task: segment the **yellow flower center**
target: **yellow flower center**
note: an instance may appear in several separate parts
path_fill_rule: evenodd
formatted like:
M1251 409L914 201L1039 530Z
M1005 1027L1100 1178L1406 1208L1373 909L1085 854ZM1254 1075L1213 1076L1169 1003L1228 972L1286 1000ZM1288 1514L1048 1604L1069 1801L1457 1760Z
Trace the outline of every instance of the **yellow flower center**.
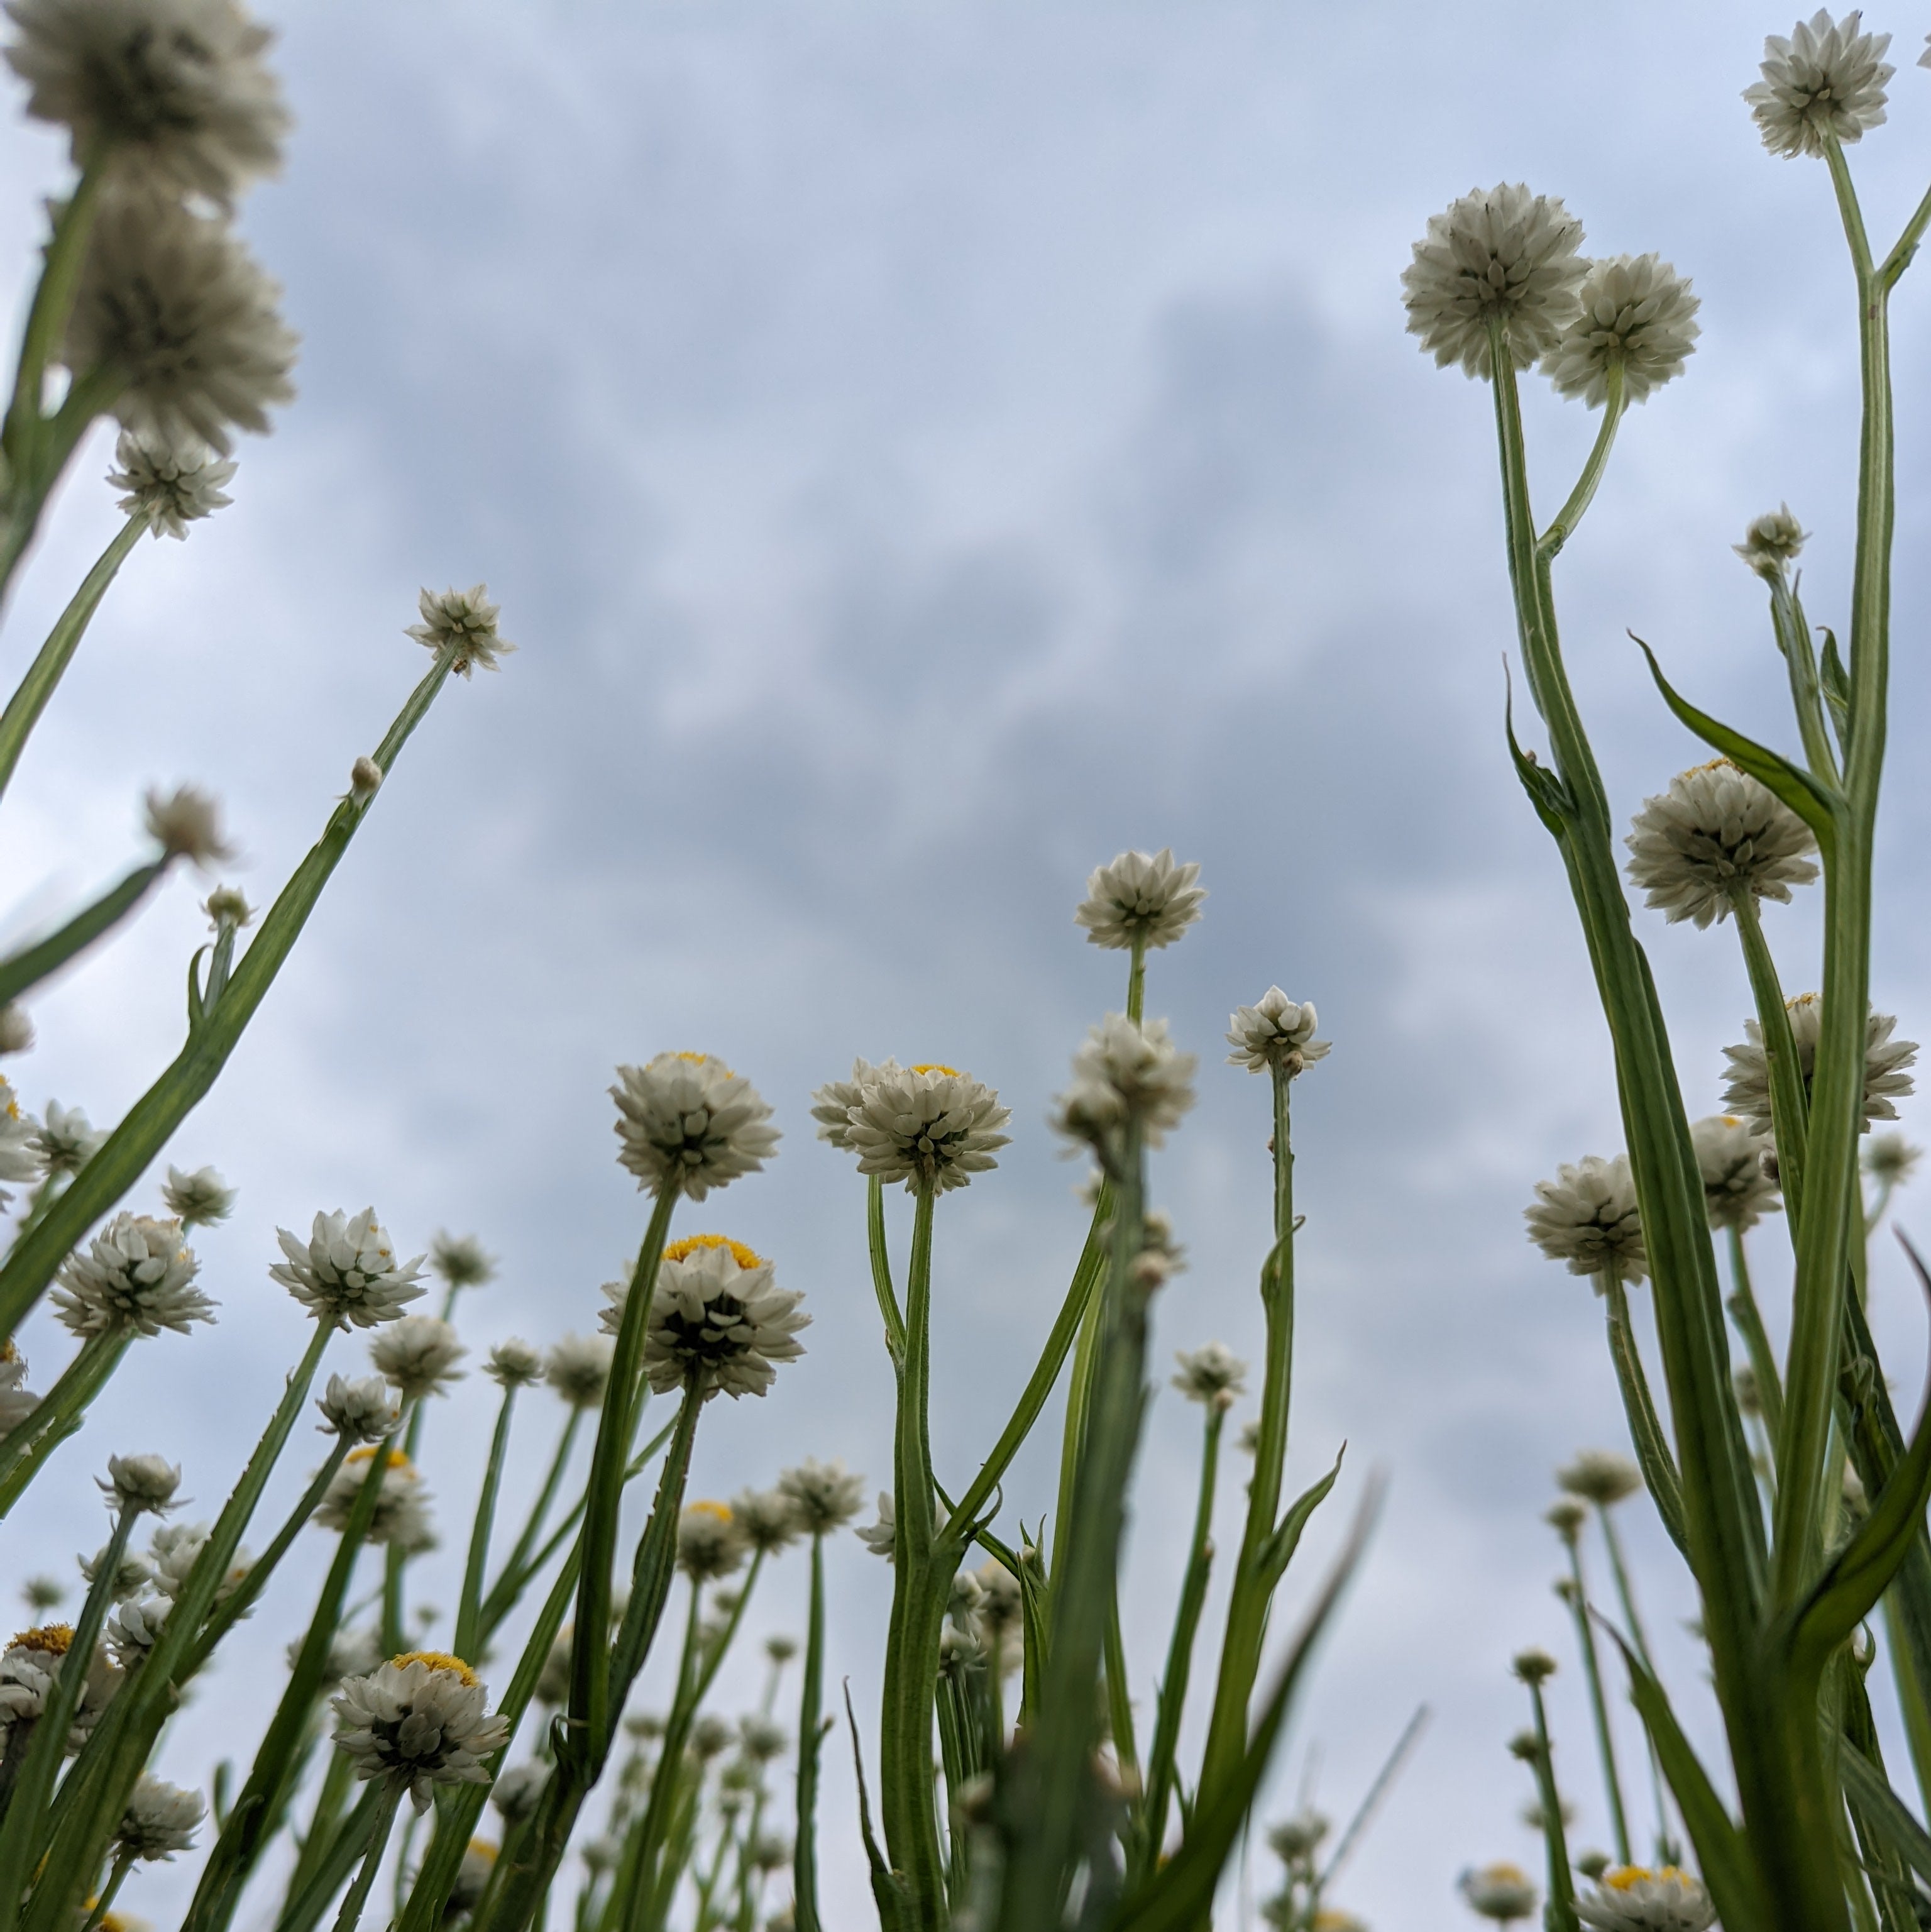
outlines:
M718 1233L707 1233L691 1235L668 1244L663 1251L663 1261L682 1261L702 1250L719 1249L727 1250L739 1268L747 1271L765 1266L764 1260L748 1246Z
M493 1863L499 1856L499 1847L495 1843L478 1838L470 1840L467 1849L467 1852Z
M1499 1884L1525 1885L1530 1882L1522 1869L1511 1863L1501 1862L1485 1868L1479 1876L1491 1882Z
M704 1052L679 1050L670 1057L693 1065L715 1064L720 1067L727 1078L735 1078L733 1070L715 1056Z
M916 1074L938 1076L952 1078L963 1078L959 1070L939 1063L928 1063L913 1065L909 1070Z
M406 1454L400 1450L392 1448L388 1452L387 1466L391 1470L401 1469L414 1474L413 1466ZM372 1460L376 1453L376 1445L369 1444L351 1450L345 1460L350 1464L366 1464Z
M15 1634L10 1647L36 1651L56 1657L66 1655L74 1637L72 1627L63 1622L36 1627Z
M1633 1866L1621 1866L1606 1872L1600 1882L1613 1891L1627 1892L1646 1880L1670 1882L1686 1888L1689 1882L1685 1874L1672 1864L1655 1868Z
M688 1504L685 1513L688 1515L700 1515L712 1518L721 1523L728 1525L733 1520L733 1512L729 1505L721 1502L712 1500L700 1500Z
M451 1654L434 1652L412 1652L397 1655L390 1660L397 1668L404 1668L412 1664L422 1664L434 1671L446 1672L455 1675L466 1687L474 1687L479 1681L474 1670L466 1662Z
M10 1336L0 1342L0 1362L11 1362L18 1359L19 1353L16 1346Z

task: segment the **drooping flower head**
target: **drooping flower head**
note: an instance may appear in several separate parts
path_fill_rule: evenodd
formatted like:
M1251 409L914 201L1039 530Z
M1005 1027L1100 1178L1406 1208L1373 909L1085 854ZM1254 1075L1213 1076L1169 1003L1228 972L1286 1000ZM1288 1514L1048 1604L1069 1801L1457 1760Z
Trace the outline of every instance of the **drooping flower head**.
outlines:
M1457 1885L1468 1904L1480 1916L1504 1924L1528 1918L1534 1913L1540 1898L1536 1886L1519 1868L1510 1863L1501 1862L1463 1873Z
M587 1336L566 1334L551 1349L544 1365L544 1376L551 1389L574 1409L600 1406L609 1381L613 1358L614 1344L608 1335Z
M507 1742L510 1727L502 1718L487 1715L487 1692L472 1669L459 1658L436 1652L410 1652L388 1660L367 1676L346 1680L332 1703L336 1715L334 1740L362 1779L383 1778L408 1791L418 1812L426 1810L438 1786L489 1782L489 1774L481 1760Z
M1177 864L1169 847L1153 855L1129 850L1092 872L1087 882L1087 896L1075 912L1075 923L1086 928L1090 944L1116 950L1163 948L1177 940L1199 917L1207 890L1198 884L1201 868L1195 861Z
M823 1462L808 1457L799 1465L781 1471L777 1486L789 1501L802 1530L814 1535L829 1533L849 1521L863 1506L864 1478L847 1471L841 1458Z
M974 1174L996 1167L995 1153L1010 1140L1003 1131L1011 1116L994 1090L966 1072L934 1062L900 1069L888 1063L879 1067L848 1114L845 1147L858 1156L859 1171L888 1185L901 1181L909 1192L927 1188L935 1193L965 1186Z
M403 1316L385 1328L370 1344L371 1364L406 1402L446 1392L448 1384L463 1377L455 1365L468 1353L451 1325L438 1317L418 1315Z
M212 1322L214 1304L193 1285L199 1265L193 1251L182 1243L181 1223L122 1212L114 1217L84 1252L77 1251L63 1264L52 1298L59 1319L74 1334L85 1336L127 1328L150 1336L166 1328L184 1334L194 1322Z
M1653 254L1600 259L1590 262L1579 292L1582 308L1543 359L1542 368L1561 394L1581 398L1591 408L1604 404L1612 369L1621 369L1624 400L1636 404L1681 372L1700 331L1695 318L1700 304L1687 278Z
M185 539L187 524L205 518L233 501L224 491L238 466L233 460L220 458L197 440L168 445L124 430L116 444L116 467L106 479L112 488L124 492L117 506L130 518L143 520L156 540L165 534L178 540Z
M1475 190L1429 220L1426 236L1414 246L1413 260L1402 277L1408 329L1442 367L1459 364L1471 378L1491 375L1490 324L1498 321L1513 365L1525 368L1555 349L1580 310L1579 292L1588 265L1578 256L1583 230L1558 198L1532 194L1525 184L1500 184L1489 191Z
M1728 760L1719 758L1676 776L1666 793L1647 798L1627 838L1630 881L1672 922L1690 920L1702 929L1730 916L1739 892L1788 903L1792 886L1810 884L1817 878L1816 838L1810 826L1768 788Z
M1770 1145L1751 1124L1735 1115L1709 1116L1692 1124L1692 1137L1699 1164L1710 1224L1714 1229L1747 1231L1766 1214L1777 1211L1782 1204L1777 1184L1765 1169L1763 1156Z
M1225 1412L1244 1391L1249 1365L1219 1341L1210 1341L1199 1350L1175 1354L1180 1372L1171 1378L1171 1384L1189 1400Z
M1831 139L1849 145L1885 120L1886 85L1896 70L1882 58L1890 45L1890 34L1873 34L1861 30L1861 10L1854 10L1837 22L1822 8L1809 21L1798 21L1789 36L1767 36L1759 80L1743 92L1765 146L1772 154L1823 156Z
M730 1507L719 1502L701 1501L687 1505L679 1516L677 1562L695 1582L715 1581L733 1574L742 1567L750 1547Z
M1192 1108L1195 1097L1192 1082L1198 1060L1173 1046L1165 1022L1157 1019L1138 1024L1115 1013L1093 1028L1073 1060L1073 1083L1058 1101L1054 1124L1071 1140L1093 1147L1105 1159L1129 1124L1138 1126L1145 1144L1157 1148Z
M187 1174L170 1165L163 1193L163 1204L185 1228L212 1225L226 1220L232 1210L237 1195L215 1168L207 1166Z
M1641 1282L1648 1270L1639 1211L1627 1157L1620 1154L1610 1160L1591 1155L1576 1164L1561 1166L1555 1179L1537 1184L1535 1202L1525 1211L1529 1238L1551 1259L1564 1262L1571 1274L1591 1276L1611 1272L1625 1282Z
M1693 1876L1671 1865L1651 1868L1621 1865L1608 1869L1590 1893L1575 1900L1576 1916L1594 1932L1704 1932L1715 1922L1715 1910L1702 1885Z
M842 1151L850 1151L850 1126L851 1111L861 1103L866 1088L880 1077L895 1075L902 1071L895 1058L889 1058L877 1065L856 1057L850 1080L828 1082L814 1091L811 1117L818 1123L817 1136Z
M129 1797L115 1838L117 1847L130 1858L145 1861L170 1860L175 1852L192 1850L196 1831L205 1813L205 1803L199 1794L145 1774L139 1778Z
M1584 1450L1555 1472L1558 1486L1567 1494L1603 1508L1609 1508L1639 1490L1642 1486L1642 1471L1628 1458L1610 1450Z
M286 1228L277 1231L285 1262L271 1265L268 1274L314 1314L340 1328L372 1327L397 1319L407 1304L421 1298L421 1256L399 1262L391 1239L370 1207L352 1218L342 1211L316 1214L306 1244Z
M401 1450L389 1450L367 1540L391 1546L412 1555L433 1547L436 1538L426 1509L428 1498L415 1465ZM372 1444L352 1450L331 1481L312 1520L322 1529L339 1532L347 1528L350 1514L378 1448Z
M771 1264L745 1246L718 1234L691 1236L666 1246L649 1304L644 1350L644 1369L653 1390L661 1394L681 1388L689 1377L706 1400L718 1390L737 1397L766 1393L775 1379L775 1364L798 1358L805 1351L795 1337L811 1318L801 1310L802 1294L776 1286ZM611 1304L601 1316L607 1331L617 1332L629 1291L627 1282L604 1286Z
M771 1111L751 1083L713 1056L700 1053L666 1052L642 1066L619 1066L618 1083L609 1090L617 1104L620 1163L655 1195L673 1186L694 1202L743 1174L760 1170L775 1151L780 1131L770 1124Z
M487 601L486 585L479 584L463 592L452 588L438 594L423 588L418 596L421 622L406 628L406 633L434 652L451 652L453 670L466 678L475 665L491 670L499 669L499 658L515 651L517 646L501 638L497 629L499 607Z
M1234 1050L1228 1057L1228 1064L1243 1066L1256 1074L1279 1067L1293 1078L1331 1052L1330 1043L1312 1037L1318 1023L1313 1004L1291 1000L1278 986L1271 986L1255 1005L1239 1008L1231 1015L1226 1040Z
M1917 1042L1892 1038L1897 1019L1872 1010L1869 1016L1860 1130L1867 1131L1872 1120L1896 1119L1895 1100L1912 1094L1915 1083L1906 1070L1914 1064L1918 1051ZM1729 1066L1723 1101L1727 1110L1744 1118L1758 1134L1768 1137L1772 1130L1768 1065L1758 1020L1745 1020L1746 1042L1724 1049ZM1786 1002L1799 1072L1807 1096L1813 1077L1822 1022L1822 996L1813 992L1794 997Z
M1786 503L1776 512L1766 513L1754 520L1747 530L1744 542L1732 547L1736 553L1755 573L1772 582L1780 581L1789 564L1797 558L1808 537Z

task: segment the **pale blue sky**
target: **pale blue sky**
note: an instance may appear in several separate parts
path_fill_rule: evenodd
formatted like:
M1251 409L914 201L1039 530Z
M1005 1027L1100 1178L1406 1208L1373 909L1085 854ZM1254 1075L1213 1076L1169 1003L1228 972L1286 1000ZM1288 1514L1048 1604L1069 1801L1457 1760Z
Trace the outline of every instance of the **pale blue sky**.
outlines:
M1155 964L1149 1010L1204 1056L1198 1113L1160 1159L1156 1191L1194 1266L1159 1310L1162 1358L1215 1336L1251 1352L1265 1246L1264 1091L1216 1064L1231 1007L1279 981L1336 1043L1301 1085L1303 1339L1293 1466L1304 1480L1350 1443L1348 1474L1288 1588L1291 1608L1372 1467L1391 1479L1388 1508L1284 1760L1277 1811L1313 1750L1319 1801L1343 1809L1412 1709L1437 1714L1406 1780L1340 1892L1381 1932L1454 1922L1462 1864L1535 1852L1504 1748L1522 1717L1507 1659L1538 1640L1567 1653L1538 1517L1550 1469L1621 1421L1588 1288L1527 1248L1519 1210L1555 1162L1615 1144L1606 1050L1555 854L1516 790L1500 736L1510 643L1486 392L1441 372L1402 334L1396 278L1428 215L1473 184L1515 178L1564 195L1600 252L1658 249L1696 278L1705 334L1687 376L1634 413L1561 580L1575 672L1620 806L1661 787L1696 747L1661 712L1624 630L1633 627L1694 691L1780 734L1780 683L1756 588L1728 548L1750 516L1785 498L1814 531L1806 595L1836 621L1855 453L1855 338L1827 180L1765 156L1738 96L1779 16L1738 6L1374 5L1317 13L1219 1L285 8L280 61L299 118L286 178L248 205L252 238L287 287L302 392L272 437L243 450L236 504L184 545L144 545L27 758L0 844L10 900L44 914L121 862L143 784L194 777L226 798L251 862L241 882L263 898L318 828L354 757L378 736L422 662L401 634L419 585L479 579L521 649L501 675L448 692L400 767L218 1095L183 1132L241 1184L236 1220L202 1244L221 1325L138 1348L94 1422L9 1531L50 1568L95 1540L89 1477L109 1450L165 1448L217 1498L301 1325L267 1280L276 1224L373 1200L406 1246L473 1226L505 1260L465 1318L474 1343L592 1324L598 1284L637 1238L640 1204L611 1157L613 1063L696 1045L717 1051L771 1099L787 1137L769 1174L733 1187L717 1210L811 1301L810 1352L769 1400L706 1417L699 1492L834 1453L877 1478L888 1467L889 1382L862 1251L862 1191L815 1143L809 1090L855 1053L946 1060L996 1084L1015 1111L1003 1166L940 1216L943 1467L963 1472L996 1433L1044 1331L1081 1232L1044 1120L1081 1029L1122 996L1070 920L1087 870L1129 844L1199 859L1212 894L1201 926ZM1920 854L1931 802L1914 752L1926 676L1926 291L1899 300L1898 748L1879 949L1879 1003L1921 1036L1931 1022ZM177 880L134 934L41 1002L25 1098L86 1105L97 1121L121 1108L170 1052L199 920ZM1698 1111L1712 1108L1747 991L1729 934L1645 928ZM1144 1706L1171 1600L1195 1416L1158 1405L1145 1457L1127 1601ZM1931 77L1910 66L1924 18L1873 11L1903 52L1893 124L1855 156L1876 226L1888 229L1931 166ZM16 664L113 524L90 449L20 590L7 646ZM874 1698L886 1582L855 1541L832 1571L837 1670ZM0 243L18 277L59 178L52 139L10 128ZM488 1386L475 1377L437 1414L428 1473L459 1539ZM831 1748L826 1852L834 1923L862 1924L847 1756ZM1594 427L1576 407L1531 400L1534 460L1546 502ZM1580 1838L1606 1834L1574 1672L1558 1684ZM1886 1258L1878 1289L1901 1391L1918 1382L1923 1331ZM1691 1606L1639 1504L1630 1530L1666 1628ZM187 1715L174 1762L202 1762L250 1666ZM1809 984L1814 908L1771 914L1793 986ZM265 1677L301 1611L280 1591L248 1628ZM771 1627L797 1626L802 1565L785 1565L760 1607ZM1042 1458L1009 1484L1009 1522L1050 1507ZM163 1868L129 1903L164 1920L184 1875ZM1760 1268L1783 1265L1780 1228L1759 1237Z

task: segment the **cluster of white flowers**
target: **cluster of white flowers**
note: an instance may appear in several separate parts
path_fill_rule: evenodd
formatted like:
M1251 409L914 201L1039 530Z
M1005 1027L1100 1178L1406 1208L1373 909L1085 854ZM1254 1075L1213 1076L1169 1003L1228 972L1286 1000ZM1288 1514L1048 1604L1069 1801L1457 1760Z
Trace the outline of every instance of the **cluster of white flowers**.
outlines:
M1198 1060L1174 1046L1163 1020L1136 1023L1115 1013L1093 1028L1074 1059L1072 1084L1057 1102L1054 1125L1069 1138L1100 1150L1103 1160L1129 1126L1137 1126L1146 1145L1158 1148L1194 1104L1192 1078Z
M507 1391L532 1385L543 1377L544 1358L541 1352L523 1338L511 1336L492 1347L485 1361L484 1373Z
M1313 1004L1290 1000L1278 986L1271 986L1255 1006L1240 1007L1231 1016L1226 1041L1234 1050L1228 1057L1228 1064L1243 1066L1256 1074L1279 1068L1292 1078L1329 1054L1331 1043L1312 1037L1318 1023Z
M372 1327L397 1319L405 1306L424 1293L419 1284L423 1256L398 1262L392 1241L370 1207L352 1218L342 1211L316 1214L306 1244L285 1228L277 1231L284 1262L271 1265L269 1275L319 1318L340 1327Z
M175 1853L193 1849L196 1830L205 1813L205 1802L201 1795L146 1774L141 1776L130 1793L115 1836L117 1849L127 1858L144 1861L171 1860Z
M770 1124L771 1111L751 1083L712 1055L690 1052L665 1052L641 1066L619 1066L618 1083L610 1090L619 1110L619 1162L655 1195L673 1186L694 1201L742 1174L760 1170L775 1150L780 1132Z
M401 1450L390 1449L367 1538L369 1542L392 1546L407 1555L418 1554L434 1546L435 1536L427 1508L428 1498L415 1466ZM312 1520L319 1528L337 1533L345 1530L377 1448L368 1444L351 1452L331 1480Z
M50 1100L43 1117L30 1141L44 1178L77 1174L97 1149L106 1136L93 1129L83 1109L66 1108Z
M181 1222L123 1213L116 1215L83 1252L77 1250L63 1264L52 1298L58 1318L72 1332L83 1336L128 1329L151 1336L164 1328L185 1334L196 1322L212 1322L214 1304L193 1285L199 1266L193 1251L182 1243Z
M110 1587L118 1606L107 1623L105 1640L117 1664L131 1670L157 1639L208 1542L211 1528L207 1523L163 1524L154 1529L145 1554L127 1552ZM226 1602L248 1575L253 1561L245 1549L238 1550L215 1591L217 1604ZM99 1565L99 1557L81 1567L91 1583Z
M1671 1865L1654 1868L1626 1866L1609 1868L1591 1892L1575 1900L1576 1916L1593 1932L1706 1932L1715 1923L1715 1910L1704 1887L1696 1878Z
M614 1343L608 1335L585 1336L567 1334L550 1349L543 1370L548 1386L571 1407L580 1409L598 1406L603 1400L613 1360Z
M0 1656L0 1750L11 1745L15 1725L31 1725L40 1715L70 1648L74 1633L66 1624L52 1624L16 1634ZM103 1644L97 1645L73 1709L66 1748L70 1756L82 1748L121 1682L122 1673Z
M859 1084L857 1100L849 1109L840 1144L857 1156L858 1171L887 1185L901 1182L909 1192L941 1192L967 1185L973 1175L996 1167L995 1154L1009 1142L1003 1130L1012 1118L994 1090L967 1073L935 1062L901 1068L889 1060L871 1070L872 1077ZM829 1109L828 1088L814 1096L820 1109ZM828 1139L838 1133L820 1129Z
M1860 1130L1867 1130L1872 1120L1896 1119L1895 1100L1912 1093L1915 1084L1906 1070L1915 1063L1919 1048L1915 1041L1893 1039L1897 1019L1872 1010L1868 1018L1864 1088L1860 1118ZM1744 1118L1759 1135L1768 1137L1772 1131L1768 1063L1758 1020L1745 1020L1746 1041L1724 1049L1729 1066L1723 1101L1727 1111ZM1813 992L1793 997L1786 1002L1799 1072L1807 1094L1813 1078L1822 1019L1822 996Z
M176 1506L175 1498L182 1473L178 1465L170 1465L159 1454L147 1454L109 1457L108 1478L97 1481L112 1509L121 1513L164 1514Z
M1793 886L1811 884L1817 877L1816 837L1808 824L1766 787L1726 759L1719 758L1677 775L1666 793L1647 798L1627 838L1630 881L1672 922L1692 920L1701 928L1730 916L1740 892L1788 903Z
M802 1294L777 1286L771 1264L748 1248L718 1234L688 1237L665 1248L648 1309L643 1364L651 1388L661 1394L676 1390L691 1378L705 1399L721 1390L736 1398L769 1391L778 1363L796 1360L805 1352L796 1336L812 1318L801 1310ZM617 1332L628 1292L628 1283L611 1282L603 1291L611 1303L601 1316L607 1331Z
M491 670L500 668L499 659L516 651L516 646L500 636L498 628L499 607L487 601L486 585L478 584L465 592L451 589L438 594L424 587L419 593L420 622L406 628L405 633L435 653L449 653L453 670L467 679L475 665Z
M1789 36L1767 36L1761 80L1744 92L1765 147L1782 157L1823 156L1831 143L1852 143L1885 120L1886 86L1896 69L1883 60L1891 36L1863 32L1861 10L1853 10L1837 22L1822 8L1808 22L1798 22Z
M352 1445L379 1441L397 1427L400 1411L386 1381L379 1375L351 1381L331 1373L323 1396L317 1400L324 1432L339 1435Z
M1647 1273L1647 1258L1633 1180L1627 1155L1609 1160L1592 1155L1573 1165L1561 1165L1555 1179L1537 1184L1535 1202L1524 1211L1530 1239L1551 1259L1563 1262L1573 1274L1591 1276L1613 1274L1624 1282L1641 1282Z
M1206 890L1198 884L1201 868L1198 862L1176 863L1168 848L1153 855L1130 850L1094 871L1088 879L1086 898L1075 910L1075 922L1087 930L1090 944L1116 950L1163 948L1177 940L1200 916Z
M1710 1226L1717 1230L1748 1231L1766 1214L1777 1211L1782 1205L1777 1183L1767 1170L1765 1158L1770 1144L1752 1124L1736 1115L1710 1116L1692 1124L1692 1136L1699 1165Z
M427 1810L438 1786L490 1781L483 1759L507 1742L510 1727L501 1717L487 1714L487 1691L468 1665L442 1652L412 1652L390 1660L367 1676L347 1679L331 1703L336 1714L334 1741L363 1780L383 1778L409 1792L418 1813Z

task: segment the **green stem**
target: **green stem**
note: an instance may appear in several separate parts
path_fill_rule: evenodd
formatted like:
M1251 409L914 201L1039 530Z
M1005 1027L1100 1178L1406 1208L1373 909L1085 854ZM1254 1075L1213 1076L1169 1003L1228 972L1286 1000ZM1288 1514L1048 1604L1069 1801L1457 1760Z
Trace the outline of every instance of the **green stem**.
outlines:
M1733 1224L1727 1231L1734 1286L1728 1306L1746 1345L1756 1380L1765 1424L1774 1455L1783 1408L1782 1381L1777 1364L1753 1291L1741 1231Z
M867 1177L867 1212L868 1250L874 1290L885 1329L888 1352L895 1366L902 1360L905 1344L904 1324L892 1279L884 1210L883 1182L877 1175Z
M1567 1846L1561 1796L1554 1778L1552 1751L1543 1696L1538 1684L1530 1684L1537 1748L1535 1765L1547 1855L1549 1898L1543 1912L1546 1932L1581 1932L1573 1898L1573 1881Z
M1633 1862L1613 1737L1603 1684L1578 1538L1570 1536L1564 1538L1570 1558L1571 1593L1569 1599L1587 1681L1618 1863L1627 1866Z
M799 1710L793 1856L793 1904L795 1932L821 1932L817 1897L817 1801L823 1738L822 1689L824 1658L825 1593L822 1531L812 1536L809 1607Z
M400 1797L401 1786L391 1783L381 1800L368 1846L355 1880L345 1897L334 1922L335 1932L353 1932L358 1925L387 1846Z
M133 1853L124 1849L116 1854L107 1880L92 1904L80 1932L95 1932L109 1912L133 1862Z
M112 1373L133 1338L133 1330L122 1329L88 1337L39 1404L0 1442L0 1519L4 1519L58 1445L76 1430L88 1407Z
M1567 501L1537 543L1537 554L1547 560L1558 555L1591 505L1604 472L1625 408L1625 372L1621 359L1612 362L1606 373L1606 392L1601 425L1582 472Z
M516 1393L516 1384L512 1382L505 1385L472 1533L454 1634L455 1654L466 1660L478 1654L483 1581Z
M533 1568L530 1552L561 1483L583 1412L573 1406L568 1412L538 1497L504 1566L486 1595L481 1616L481 1632L485 1641L508 1612L526 1580L525 1572Z
M166 854L133 868L118 882L52 934L0 960L0 1005L16 1000L64 966L129 915L163 876L171 860Z
M1801 1223L1804 1176L1808 1160L1807 1096L1780 976L1762 930L1759 907L1748 887L1732 892L1731 900L1748 974L1766 1059L1779 1177L1794 1238Z

